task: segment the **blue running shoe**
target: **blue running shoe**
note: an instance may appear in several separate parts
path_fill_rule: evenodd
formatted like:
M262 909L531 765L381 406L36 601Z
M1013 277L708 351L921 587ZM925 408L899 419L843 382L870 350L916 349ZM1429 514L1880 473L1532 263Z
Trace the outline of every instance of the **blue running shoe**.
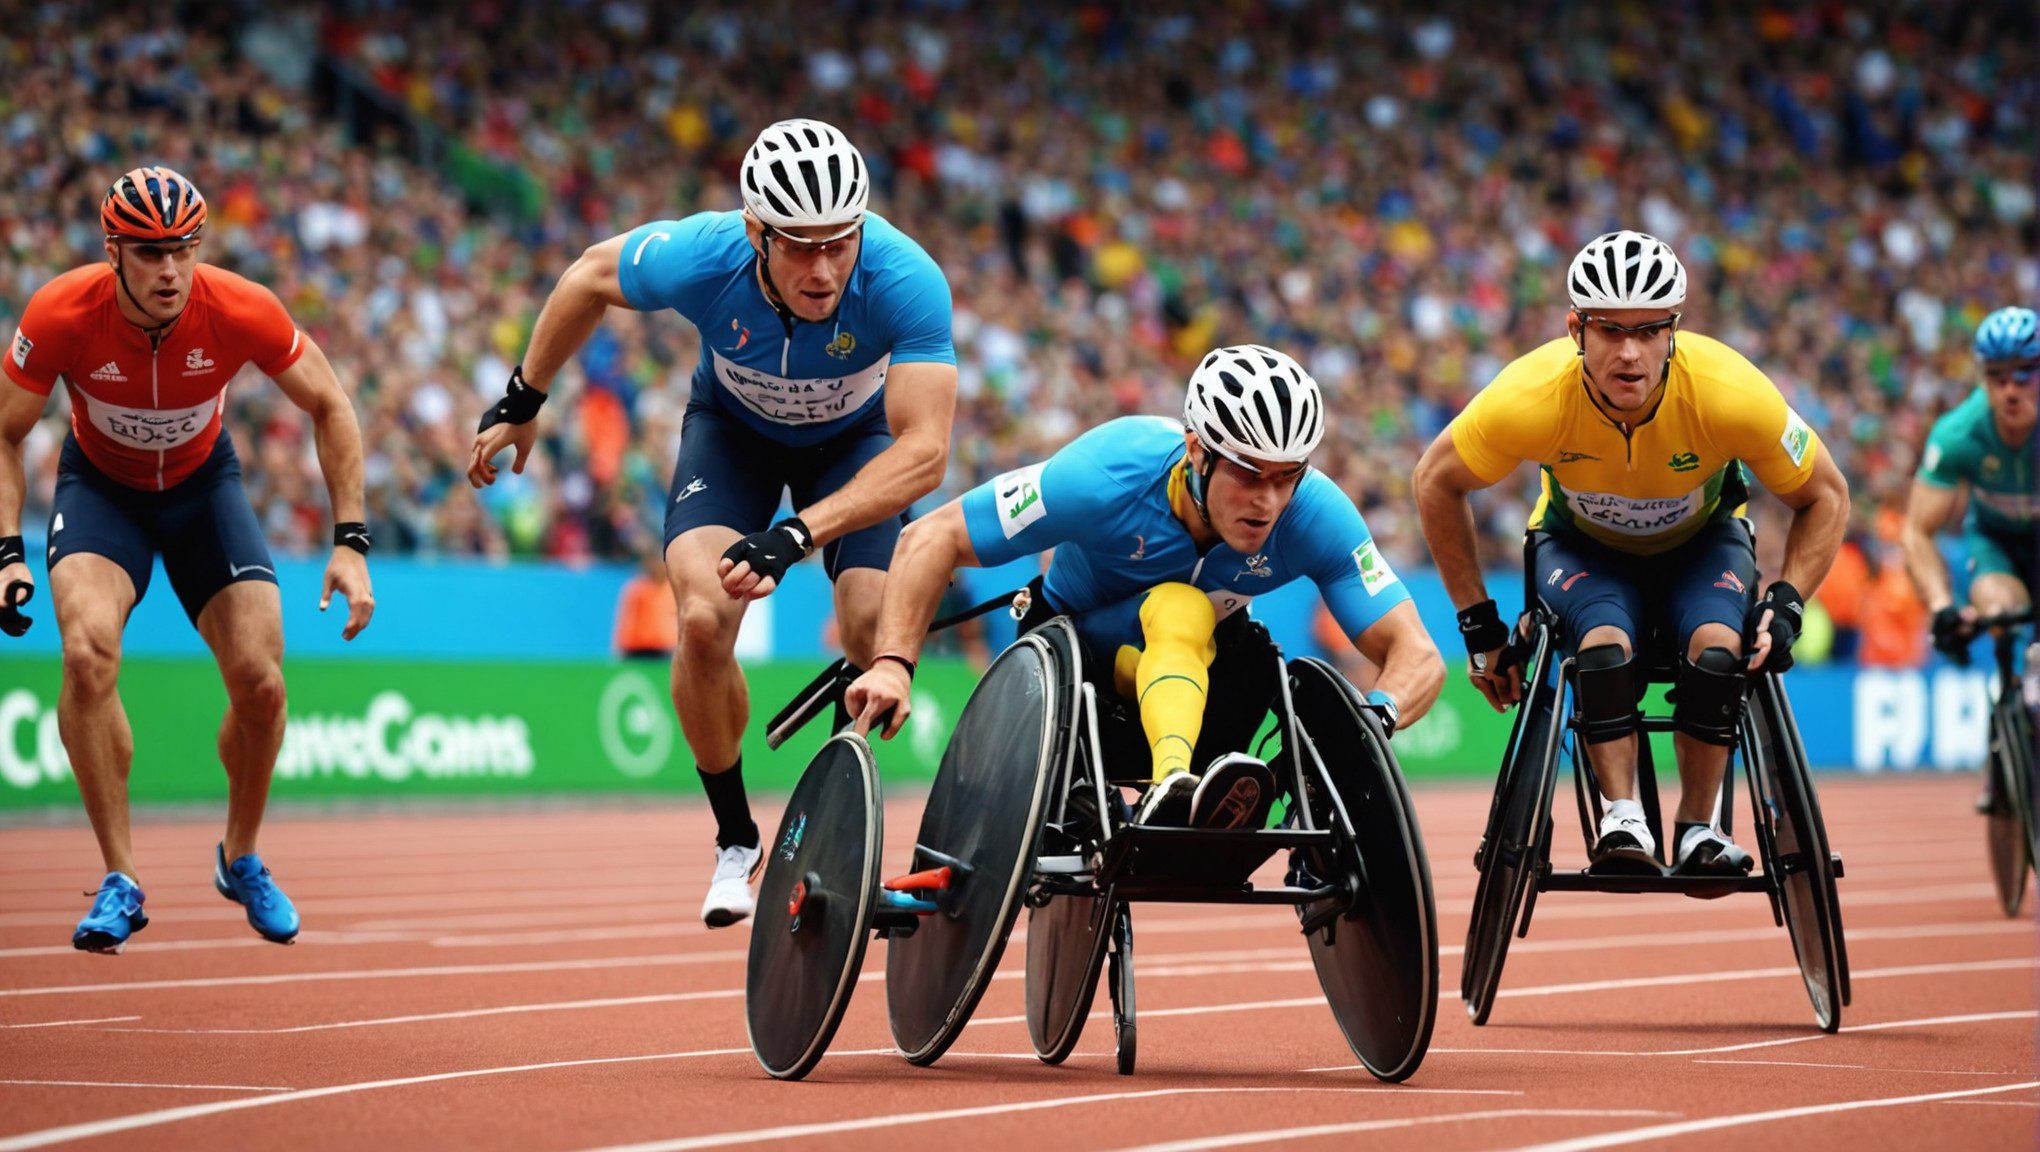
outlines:
M108 872L97 892L90 910L74 930L73 943L76 949L103 954L118 954L132 933L148 926L148 918L142 911L145 895L132 878L121 872Z
M273 881L269 870L257 855L250 853L227 863L222 845L216 845L215 886L226 899L246 906L248 923L265 939L282 945L291 943L299 932L300 918L292 902Z

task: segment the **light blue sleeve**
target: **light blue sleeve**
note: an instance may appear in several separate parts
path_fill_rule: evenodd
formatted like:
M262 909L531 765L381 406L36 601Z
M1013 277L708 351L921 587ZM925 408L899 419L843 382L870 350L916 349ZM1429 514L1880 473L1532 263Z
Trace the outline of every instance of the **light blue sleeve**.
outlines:
M945 276L934 260L919 245L902 235L895 251L885 289L888 303L891 363L895 364L922 362L957 364L952 331L952 295Z
M1009 471L967 492L961 499L970 540L980 566L994 567L1094 533L1116 501L1120 486L1097 465L1082 437L1045 461Z
M722 270L708 257L713 246L712 235L727 213L701 212L683 219L650 222L628 232L619 261L619 284L626 301L637 311L653 311L670 308L694 321L704 303L697 290L719 281Z
M1298 495L1298 501L1309 501L1297 523L1298 540L1286 542L1287 547L1304 549L1296 569L1309 575L1342 631L1349 639L1358 637L1394 607L1412 598L1380 551L1357 508L1329 477L1313 472Z

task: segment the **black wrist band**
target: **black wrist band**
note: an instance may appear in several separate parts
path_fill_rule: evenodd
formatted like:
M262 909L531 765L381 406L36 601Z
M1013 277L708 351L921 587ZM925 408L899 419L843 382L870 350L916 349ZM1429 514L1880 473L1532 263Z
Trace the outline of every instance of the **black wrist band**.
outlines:
M814 535L798 516L790 516L773 525L775 529L784 529L793 534L802 551L803 558L814 553Z
M499 401L484 414L478 432L500 423L523 425L535 419L548 394L533 387L525 381L520 364L513 369L503 400Z
M892 653L883 653L873 659L874 666L878 661L890 660L898 663L906 669L911 683L917 670L917 663L903 656Z
M334 525L333 542L336 547L348 547L365 556L370 552L372 541L368 526L365 522L339 522Z
M26 559L24 538L19 534L9 536L0 536L0 567L5 567L15 563L25 563Z
M1500 619L1497 604L1493 599L1484 600L1458 612L1455 616L1469 655L1478 655L1506 645L1509 639L1509 629Z

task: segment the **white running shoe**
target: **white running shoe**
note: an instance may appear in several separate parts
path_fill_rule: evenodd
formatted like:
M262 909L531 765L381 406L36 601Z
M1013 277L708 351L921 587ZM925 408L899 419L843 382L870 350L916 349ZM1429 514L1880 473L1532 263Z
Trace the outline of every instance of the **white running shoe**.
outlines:
M727 927L748 918L754 910L754 902L749 883L762 864L763 858L762 846L733 846L717 849L715 867L710 886L702 906L702 919L709 928Z
M1590 854L1590 872L1601 875L1663 875L1663 870L1655 855L1656 846L1640 802L1624 800L1611 803L1600 822L1598 839Z

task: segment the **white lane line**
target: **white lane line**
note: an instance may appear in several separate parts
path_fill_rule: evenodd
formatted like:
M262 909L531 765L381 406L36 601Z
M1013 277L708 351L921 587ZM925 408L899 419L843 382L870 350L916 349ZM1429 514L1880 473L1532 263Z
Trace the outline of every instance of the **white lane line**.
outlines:
M749 1047L614 1057L592 1058L456 1071L321 1087L148 1112L33 1131L0 1139L0 1152L16 1152L268 1105L453 1080L573 1067L732 1055L751 1056ZM1163 1089L1072 1097L917 1114L897 1115L692 1138L694 1142L643 1147L704 1147L828 1133L1099 1102L1168 1096L1281 1092L1408 1094L1407 1088L1383 1085L1366 1087L1227 1087ZM892 1049L875 1049L834 1055L891 1055Z
M131 1021L141 1019L137 1014L111 1017L0 1024L0 1028L9 1029L26 1029L121 1022Z
M280 1093L293 1091L290 1087L235 1085L221 1085L88 1081L32 1079L0 1079L0 1085L49 1086L63 1086L113 1088L162 1089L204 1091L240 1091Z
M457 976L683 965L728 960L730 953L670 953L636 956L379 969L360 969L227 977L213 977L0 989L0 997L11 997L211 987L231 987L349 980L402 979L418 977Z
M603 1146L586 1152L676 1152L733 1145L762 1145L775 1141L963 1119L1123 1101L1202 1095L1289 1093L1314 1089L1285 1087L1183 1087L1093 1094L986 1105L774 1127L620 1145ZM1403 1093L1397 1085L1339 1089L1351 1093Z
M751 1054L749 1047L687 1051L631 1056L592 1058L456 1071L286 1091L282 1093L164 1109L26 1132L0 1139L0 1152L14 1152L168 1124L185 1120L271 1105L390 1088L461 1079L572 1067Z
M1858 1064L1806 1062L1800 1061L1701 1059L1695 1058L1693 1064L1774 1066L1855 1070L1907 1074L1981 1076L2003 1079L2008 1076L2017 1076L2020 1072L1978 1071L1939 1069L1895 1068Z
M1828 1040L1865 1033L1947 1025L2033 1019L2040 1016L2040 1010L2022 1010L1967 1014L1850 1025L1841 1032L1833 1034L1818 1032L1781 1038L1710 1047L1668 1050L1592 1050L1541 1048L1488 1048L1430 1047L1429 1052L1435 1054L1481 1054L1642 1057L1700 1056L1739 1052L1771 1047ZM1361 1068L1358 1064L1303 1069L1307 1072L1343 1072Z
M500 1006L475 1009L332 1022L290 1027L237 1029L233 1028L111 1028L98 1031L130 1033L228 1035L257 1035L290 1034L400 1024L475 1018L489 1016L737 998L743 995L742 989L720 990Z
M1974 1089L1819 1104L1669 1123L1520 1147L1513 1152L1587 1152L1591 1150L1665 1140L1691 1134L1764 1123L1867 1109L1896 1107L1951 1100L1966 1097L2040 1088L2039 1080Z
M1428 1125L1499 1119L1584 1117L1591 1118L1663 1117L1680 1115L1676 1113L1635 1109L1615 1110L1574 1109L1504 1109L1382 1120L1347 1122L1211 1136L1125 1148L1117 1152L1188 1152L1364 1132L1403 1129Z

